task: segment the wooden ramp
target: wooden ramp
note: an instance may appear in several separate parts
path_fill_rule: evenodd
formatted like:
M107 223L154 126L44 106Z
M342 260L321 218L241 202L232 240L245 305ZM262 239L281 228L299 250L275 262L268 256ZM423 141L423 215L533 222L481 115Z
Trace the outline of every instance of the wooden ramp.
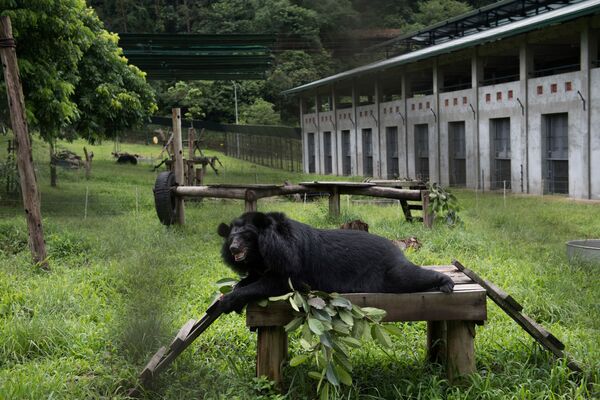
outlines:
M451 263L460 271L483 287L486 291L488 296L504 311L541 345L552 353L557 357L566 359L568 367L572 370L578 372L582 372L581 367L563 351L566 347L562 342L531 318L522 312L523 308L514 298L492 283L483 279L471 270L465 267L459 262L455 260Z
M191 319L184 324L168 347L163 346L155 353L139 375L139 385L129 390L128 395L134 397L138 397L140 387L144 387L151 383L151 381L177 357L202 333L222 314L215 311L215 307L219 300L216 300L211 304L202 318L197 321Z

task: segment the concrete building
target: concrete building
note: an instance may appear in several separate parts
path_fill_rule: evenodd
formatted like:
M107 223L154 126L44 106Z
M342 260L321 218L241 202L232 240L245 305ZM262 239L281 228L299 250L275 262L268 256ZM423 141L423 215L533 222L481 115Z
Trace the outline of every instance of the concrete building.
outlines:
M299 97L305 171L323 174L422 179L447 185L489 189L508 188L517 193L565 193L574 198L600 199L600 70L599 66L600 0L574 1L506 0L384 44L413 48L419 43L419 49L321 79L286 91Z

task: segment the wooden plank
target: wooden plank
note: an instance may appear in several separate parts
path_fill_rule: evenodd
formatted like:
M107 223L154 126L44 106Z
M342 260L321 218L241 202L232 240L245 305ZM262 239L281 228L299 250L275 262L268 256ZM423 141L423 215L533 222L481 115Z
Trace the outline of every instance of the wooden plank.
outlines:
M365 188L377 186L375 184L366 182L359 182L337 181L313 181L311 182L300 182L300 185L304 186L325 187L330 187L334 186L343 187L350 187Z
M505 292L500 288L488 280L484 280L484 282L490 290L500 297L516 311L521 311L524 307L516 301L513 297Z
M334 187L331 188L329 199L329 215L333 217L336 217L340 215L340 196L338 188L334 186Z
M5 40L7 46L0 48L0 56L6 87L10 113L11 125L15 137L16 151L16 157L22 200L28 227L29 239L29 245L33 260L43 269L49 269L43 231L40 197L33 163L31 143L25 113L25 104L13 36L11 21L8 16L0 16L0 39Z
M454 383L460 378L470 374L476 372L475 358L474 353L474 346L475 328L473 322L465 321L447 321L447 329L446 333L447 345L447 357L446 370L450 383Z
M440 292L428 292L401 294L384 293L352 294L344 294L343 296L360 307L377 307L387 311L386 322L401 321L424 321L461 320L482 321L487 319L485 290L467 290L448 294ZM270 303L268 307L261 307L255 304L251 304L247 307L246 316L247 327L267 326L281 326L291 321L293 315L291 307L287 302Z
M406 221L411 222L413 221L413 217L410 210L411 210L408 204L407 200L399 200L404 214L405 216Z
M196 324L196 320L190 318L180 329L175 338L171 343L169 347L169 351L175 351L180 348L185 341L192 329Z
M167 347L163 346L156 352L144 368L140 374L139 378L142 385L144 385L152 380L155 370L159 363L163 358L167 351Z
M581 367L565 353L562 351L565 347L563 343L531 318L514 309L510 303L506 301L496 293L491 290L487 290L485 281L472 271L466 268L456 260L452 262L456 267L477 282L481 282L483 287L486 288L488 296L532 337L548 350L554 354L557 358L565 358L569 367L573 370L578 372L582 371Z
M424 226L428 228L432 228L434 220L434 216L435 217L433 213L428 211L429 205L429 191L425 190L421 190L420 193L420 197L422 205L423 215L423 222Z

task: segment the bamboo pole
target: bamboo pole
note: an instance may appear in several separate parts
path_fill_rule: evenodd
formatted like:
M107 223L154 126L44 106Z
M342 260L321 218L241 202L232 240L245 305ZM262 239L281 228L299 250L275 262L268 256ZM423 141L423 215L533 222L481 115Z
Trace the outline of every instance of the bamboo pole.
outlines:
M12 25L9 17L0 15L0 54L7 91L12 128L14 133L17 153L17 163L24 208L28 225L29 239L29 244L34 261L45 269L49 269L44 239L39 193L33 163L31 145L25 113L24 99L17 61L15 43L12 34Z

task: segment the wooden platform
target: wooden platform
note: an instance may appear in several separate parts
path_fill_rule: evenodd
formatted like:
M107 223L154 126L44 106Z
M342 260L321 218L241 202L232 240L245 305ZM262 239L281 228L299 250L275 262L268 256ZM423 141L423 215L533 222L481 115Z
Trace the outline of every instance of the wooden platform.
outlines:
M453 382L457 377L475 372L474 346L475 324L481 324L487 319L486 290L452 265L426 267L449 275L455 283L454 292L449 294L436 291L404 294L374 293L355 293L342 295L360 307L376 307L388 311L384 322L413 321L428 321L427 345L429 361L445 364L448 377ZM287 323L294 317L293 311L288 302L278 302L263 308L254 304L247 307L246 318L248 328L257 331L258 339L256 369L257 376L265 375L279 384L282 380L281 367L287 356L287 335L283 327Z

